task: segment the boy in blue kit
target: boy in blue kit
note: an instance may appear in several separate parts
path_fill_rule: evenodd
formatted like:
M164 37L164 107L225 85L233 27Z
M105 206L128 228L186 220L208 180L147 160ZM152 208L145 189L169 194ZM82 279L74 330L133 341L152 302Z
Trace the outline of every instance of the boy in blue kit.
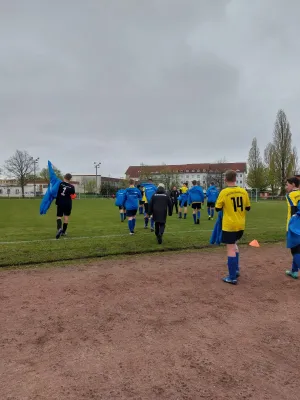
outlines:
M134 180L131 179L129 182L130 184L129 188L126 189L123 201L123 208L126 209L126 214L128 218L128 225L130 233L130 235L132 235L136 232L134 232L136 220L136 215L138 210L139 204L139 199L140 201L142 197L141 195L141 191L134 186Z
M218 212L223 211L222 224L222 243L226 244L227 250L229 275L222 279L225 283L236 284L237 282L237 278L240 274L239 269L239 252L237 242L242 238L245 228L246 211L250 211L250 202L248 194L246 190L237 186L236 185L236 171L230 170L225 173L225 181L227 188L223 189L220 193L216 203L216 211Z
M182 219L182 209L184 209L184 219L186 219L187 215L187 211L188 193L188 182L184 183L180 190L180 195L178 199L179 201L179 219Z
M291 178L287 179L286 188L287 194L286 196L288 209L286 229L287 231L287 238L288 246L291 250L291 253L293 257L293 261L291 270L287 270L286 275L294 279L298 279L298 273L300 266L300 247L299 240L296 234L296 242L294 238L295 235L291 235L299 223L299 217L297 213L299 212L298 208L300 204L300 192L299 188L300 182L296 176ZM298 217L292 221L291 220L293 216ZM293 238L293 240L290 239Z
M207 204L208 218L209 220L213 220L214 216L215 204L217 200L219 193L213 182L210 185L209 189L208 189L206 194L207 198Z
M116 196L115 205L120 208L119 209L121 221L122 223L126 218L126 212L124 208L123 207L125 194L126 190L125 189L121 189L117 191Z
M200 224L200 212L202 204L204 201L204 193L202 187L198 186L196 180L192 180L192 187L188 192L188 205L192 205L193 213L194 224Z

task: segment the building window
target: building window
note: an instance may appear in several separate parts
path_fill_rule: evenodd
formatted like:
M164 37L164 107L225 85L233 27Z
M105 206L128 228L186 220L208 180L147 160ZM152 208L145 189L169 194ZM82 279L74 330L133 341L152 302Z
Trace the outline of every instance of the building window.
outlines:
M0 190L0 194L4 193L3 192L1 188Z
M200 179L200 175L197 175L197 179Z
M19 194L20 192L19 188L18 190L17 188L15 191L16 194Z
M187 180L189 177L189 175L186 175Z
M240 178L242 178L242 174L240 174Z

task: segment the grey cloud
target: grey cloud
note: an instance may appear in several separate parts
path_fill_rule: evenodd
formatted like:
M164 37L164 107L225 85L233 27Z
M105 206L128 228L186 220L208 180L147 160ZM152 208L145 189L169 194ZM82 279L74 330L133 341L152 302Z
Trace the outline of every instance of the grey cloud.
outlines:
M48 157L65 171L92 173L94 161L102 161L102 174L122 175L129 164L168 162L175 163L215 161L225 155L229 161L242 161L246 159L252 136L257 135L262 146L271 138L274 120L278 108L284 107L292 125L295 144L299 137L300 120L297 109L300 93L298 74L300 52L297 38L300 32L297 17L300 13L300 4L295 0L290 0L286 3L280 0L241 1L172 0L48 1L44 0L10 1L1 0L0 5L0 123L1 135L8 135L1 150L0 164L17 148L26 148L45 163Z

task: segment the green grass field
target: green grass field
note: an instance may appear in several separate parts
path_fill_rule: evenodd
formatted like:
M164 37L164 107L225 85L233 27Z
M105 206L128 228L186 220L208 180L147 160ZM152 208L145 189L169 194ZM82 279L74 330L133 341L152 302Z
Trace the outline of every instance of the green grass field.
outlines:
M26 199L2 199L0 203L0 215L1 219L0 236L0 266L7 266L43 263L65 260L71 260L112 255L150 252L164 250L178 250L192 248L200 248L208 245L214 222L208 221L206 209L202 211L201 225L194 225L192 221L192 214L189 208L188 220L179 220L176 215L168 219L167 227L163 245L157 245L154 234L147 230L143 230L143 217L138 215L136 227L136 235L132 237L128 234L127 222L121 223L119 217L119 211L112 200L104 199L95 199L75 200L73 210L68 230L68 237L55 240L56 226L55 206L52 207L46 216L39 216L39 208L40 200ZM242 242L248 242L255 238L261 242L279 241L285 238L286 203L282 202L265 201L252 204L252 209L248 216L246 233Z

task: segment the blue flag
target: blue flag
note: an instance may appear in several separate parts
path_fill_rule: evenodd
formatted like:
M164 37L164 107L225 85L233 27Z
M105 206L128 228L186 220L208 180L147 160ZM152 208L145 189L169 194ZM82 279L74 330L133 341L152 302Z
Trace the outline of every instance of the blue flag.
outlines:
M218 214L218 217L213 230L210 240L210 244L214 244L219 245L222 243L222 223L223 213L221 210Z
M50 183L46 192L41 202L40 207L40 215L42 215L46 214L51 205L53 201L57 196L59 187L61 182L62 182L56 175L53 169L52 165L50 161L48 161L48 169L49 173Z

